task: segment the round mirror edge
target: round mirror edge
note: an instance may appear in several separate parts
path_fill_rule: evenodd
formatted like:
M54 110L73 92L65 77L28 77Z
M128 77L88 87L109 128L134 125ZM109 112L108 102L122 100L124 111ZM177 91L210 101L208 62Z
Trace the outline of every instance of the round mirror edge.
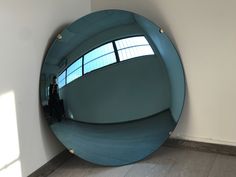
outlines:
M179 114L179 117L176 123L176 126L181 116L183 109L185 101L186 93L186 85L185 74L182 61L181 60L180 55L179 57L180 63L183 70L183 75L184 81L183 79L184 85L184 92L183 90L184 94L183 99L181 102L183 103L182 106L181 110ZM171 41L168 37L167 35L167 37L175 49L178 55L179 55L179 54L175 47ZM153 153L153 152L148 155L143 158L145 158L151 154ZM107 11L111 11L113 9L110 9ZM169 136L166 138L167 140L170 135L169 133ZM129 162L131 163L126 163L128 164L133 163L133 162ZM46 57L45 57L43 62L45 61ZM67 149L71 149L69 146ZM136 160L139 161L143 159L138 159L140 160ZM42 64L41 71L43 66ZM124 10L120 10L118 11L122 11ZM55 42L57 39L54 40L54 41ZM174 131L175 126L173 129ZM99 11L98 11L96 12L101 12ZM128 11L127 11L125 12L130 12ZM164 143L163 141L162 145ZM41 78L41 73L40 76ZM116 8L115 10L117 10ZM135 12L134 14L136 14ZM135 162L137 161L133 161ZM96 162L95 164L97 164ZM41 99L41 96L40 97Z

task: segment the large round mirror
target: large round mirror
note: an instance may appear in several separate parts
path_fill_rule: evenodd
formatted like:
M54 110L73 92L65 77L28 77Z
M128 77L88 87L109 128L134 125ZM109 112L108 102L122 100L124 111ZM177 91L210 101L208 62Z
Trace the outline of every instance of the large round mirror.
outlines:
M67 148L80 157L95 164L114 166L128 164L143 159L161 146L175 127L180 117L184 103L185 91L185 82L183 69L179 55L164 31L142 16L127 11L115 10L106 10L90 14L76 21L67 27L58 35L48 51L41 69L40 88L41 103L47 120L51 129L56 136Z

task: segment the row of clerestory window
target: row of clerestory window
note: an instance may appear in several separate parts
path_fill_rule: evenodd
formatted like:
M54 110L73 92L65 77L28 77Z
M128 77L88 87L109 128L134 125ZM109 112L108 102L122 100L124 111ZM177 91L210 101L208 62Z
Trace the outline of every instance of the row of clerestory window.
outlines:
M150 55L154 55L154 53L150 45L144 36L133 36L135 37L130 37L112 41L110 42L100 46L90 51L84 55L79 58L68 67L64 70L61 73L58 77L58 84L59 88L61 88L67 84L84 75L87 73L106 66L112 64L122 61L141 56Z

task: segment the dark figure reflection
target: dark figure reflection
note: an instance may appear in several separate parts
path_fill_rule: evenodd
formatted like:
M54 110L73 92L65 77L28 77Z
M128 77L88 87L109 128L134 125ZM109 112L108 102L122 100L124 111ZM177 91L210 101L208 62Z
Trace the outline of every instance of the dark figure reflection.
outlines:
M49 88L49 98L48 103L50 116L53 120L50 121L54 122L52 121L55 120L59 122L64 118L64 111L63 100L60 100L58 92L58 84L56 82L56 76L53 76L53 78Z

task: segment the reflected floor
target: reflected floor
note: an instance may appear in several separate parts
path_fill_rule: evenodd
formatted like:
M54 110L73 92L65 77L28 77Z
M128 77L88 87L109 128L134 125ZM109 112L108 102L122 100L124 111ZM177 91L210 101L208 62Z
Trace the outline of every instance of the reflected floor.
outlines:
M163 112L145 119L125 123L117 124L89 124L71 120L67 120L53 124L51 127L53 131L60 141L69 149L73 149L75 153L82 158L94 163L102 165L107 165L112 166L128 164L142 159L149 155L151 153L155 151L164 141L169 135L169 132L172 131L176 124L173 119L169 111L165 111Z

